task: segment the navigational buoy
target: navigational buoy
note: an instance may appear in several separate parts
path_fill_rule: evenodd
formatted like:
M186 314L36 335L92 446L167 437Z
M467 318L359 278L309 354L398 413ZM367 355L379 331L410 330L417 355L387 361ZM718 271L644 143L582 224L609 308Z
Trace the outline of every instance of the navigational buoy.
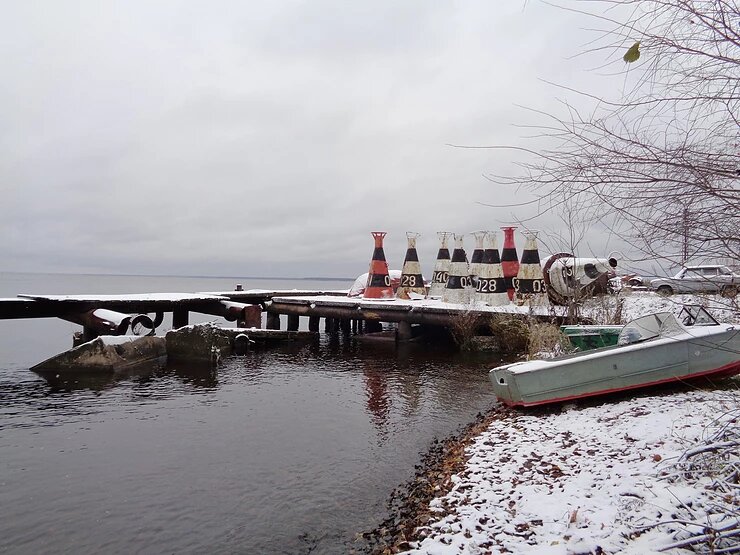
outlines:
M383 247L383 240L387 233L385 232L371 232L375 242L374 250L370 264L368 278L363 297L367 299L392 299L394 296L386 260Z
M472 233L475 239L475 247L471 256L469 271L472 288L477 288L477 280L481 270L481 266L484 255L484 247L483 243L487 233L486 231L477 231Z
M440 241L440 247L438 252L432 277L432 281L427 296L429 298L441 298L443 294L448 278L450 267L450 255L448 245L448 240L452 233L448 232L438 232L437 235Z
M537 231L529 231L525 233L525 244L520 263L519 270L517 276L513 281L516 292L516 301L521 304L538 305L545 305L549 304L538 250L537 237Z
M484 244L485 248L480 272L477 283L475 299L491 306L499 306L508 304L510 301L507 293L505 280L503 274L496 235L495 232L487 232L485 238Z
M513 284L513 279L517 276L519 268L519 263L514 240L514 231L516 227L501 227L504 232L504 243L501 255L501 264L506 284L507 291L509 299L513 300L515 291Z
M466 255L463 244L464 235L454 234L455 245L450 264L449 274L442 298L444 302L463 304L467 303L470 299L470 280L467 256Z
M400 284L396 292L397 299L410 299L409 293L415 293L421 295L426 295L426 290L416 248L416 242L420 234L413 232L406 233L408 243L403 265Z

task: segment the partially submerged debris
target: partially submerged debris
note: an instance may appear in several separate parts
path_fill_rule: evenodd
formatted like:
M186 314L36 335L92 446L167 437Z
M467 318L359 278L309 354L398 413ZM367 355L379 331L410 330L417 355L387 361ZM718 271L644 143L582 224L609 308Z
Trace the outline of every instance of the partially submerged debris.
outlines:
M166 341L168 360L217 365L222 358L236 354L243 354L249 346L279 341L313 340L319 335L315 332L274 330L266 330L254 328L224 328L209 324L196 324L168 331L165 337Z
M127 371L144 366L163 364L167 355L164 338L151 336L101 336L48 359L32 367L32 371L42 374L55 374L65 372L81 372L114 373Z

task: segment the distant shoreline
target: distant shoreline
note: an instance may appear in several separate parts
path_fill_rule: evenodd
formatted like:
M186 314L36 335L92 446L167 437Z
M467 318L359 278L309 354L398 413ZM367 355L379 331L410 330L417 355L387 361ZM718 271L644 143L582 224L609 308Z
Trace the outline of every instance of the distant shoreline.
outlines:
M238 276L204 275L152 274L129 274L107 273L75 272L31 272L9 271L1 271L0 275L4 274L23 275L59 275L72 276L76 275L89 276L133 277L158 277L191 278L224 279L249 280L269 280L292 281L324 281L353 282L356 278L344 277L315 277L311 276L307 277L263 276Z

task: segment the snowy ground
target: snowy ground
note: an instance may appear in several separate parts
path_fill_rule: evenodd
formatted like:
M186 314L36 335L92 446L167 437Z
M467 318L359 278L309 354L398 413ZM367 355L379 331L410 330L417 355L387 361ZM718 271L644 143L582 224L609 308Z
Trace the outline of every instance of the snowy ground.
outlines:
M520 553L554 554L597 553L649 554L654 553L690 553L679 543L704 532L704 526L740 530L740 431L740 380L736 378L730 389L657 394L601 404L567 405L536 411L520 411L492 421L487 431L474 438L467 449L468 459L464 471L452 477L452 490L431 502L431 510L438 516L418 533L423 539L414 545L413 553L435 554ZM648 291L621 291L623 301L621 323L663 309L677 314L684 303L704 305L720 322L740 322L737 301L714 296L677 295L665 298ZM723 463L731 462L735 474L725 492L709 487L718 480L717 457L707 462L711 469L687 473L686 451L717 440L713 435L719 429L732 431L733 443L722 448ZM616 307L614 297L591 300L582 313L602 323L612 321ZM716 553L740 553L740 534L724 539ZM696 550L708 552L706 545Z
M623 303L621 318L621 323L626 323L635 318L648 314L661 311L669 311L677 314L684 304L698 304L705 307L720 323L740 323L740 296L732 299L722 297L718 295L683 295L662 296L650 291L634 291L628 288L623 288L617 296L611 296L595 297L584 302L583 315L592 318L599 323L609 323L613 320L617 299L621 299Z
M692 477L676 468L681 455L701 441L717 441L711 437L721 425L737 434L740 403L740 388L727 390L711 392L695 391L632 399L581 408L569 404L549 412L523 412L493 421L485 432L475 438L466 450L470 457L463 472L453 477L452 491L430 504L438 519L421 530L423 540L415 545L413 553L442 554L503 552L549 554L594 553L654 554L687 536L686 528L698 534L707 522L738 527L739 495L736 478L729 495L710 489L713 472L695 473ZM730 513L711 516L719 494L723 507L733 507ZM740 442L728 451L740 470ZM724 541L728 545L740 551L740 535ZM669 553L687 553L682 548L672 548ZM680 526L676 521L694 522Z

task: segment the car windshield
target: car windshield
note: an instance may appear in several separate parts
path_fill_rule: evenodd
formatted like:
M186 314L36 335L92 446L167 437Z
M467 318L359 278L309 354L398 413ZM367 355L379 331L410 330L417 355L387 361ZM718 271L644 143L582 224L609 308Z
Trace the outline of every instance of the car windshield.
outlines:
M617 345L626 345L644 341L661 337L668 337L685 331L678 322L673 314L666 312L662 312L641 317L634 320L625 326L619 336Z

